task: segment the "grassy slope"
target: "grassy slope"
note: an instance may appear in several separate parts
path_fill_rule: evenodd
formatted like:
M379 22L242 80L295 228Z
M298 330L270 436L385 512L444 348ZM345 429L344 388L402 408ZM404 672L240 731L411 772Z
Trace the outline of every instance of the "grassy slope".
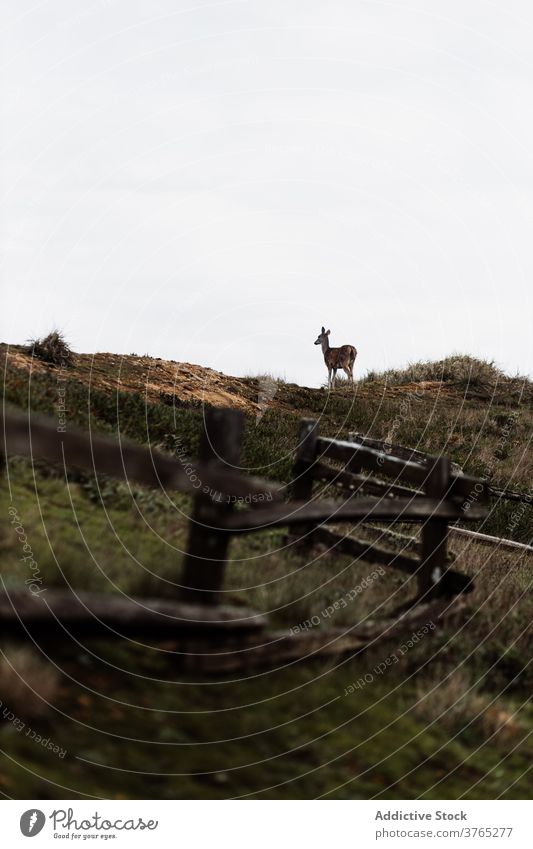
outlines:
M340 797L490 797L507 792L510 798L529 795L526 771L531 759L531 744L522 741L531 727L531 714L526 707L517 720L509 718L530 693L532 678L526 665L528 628L533 610L527 594L532 566L525 558L455 542L460 568L477 576L471 615L424 640L384 674L347 697L343 690L397 648L392 644L341 662L317 662L259 674L242 681L175 681L170 642L158 652L126 644L67 645L53 658L64 674L51 707L28 724L68 750L64 761L43 749L6 722L0 730L0 790L18 798L84 794L100 796L227 797L249 793L286 798L329 794ZM320 416L322 433L343 435L352 430L433 451L443 446L469 472L484 473L490 468L495 483L525 488L532 476L524 450L531 433L531 410L514 385L462 385L386 386L379 380L358 385L355 398L343 389L334 395L282 383L262 420L255 421L256 382L247 380L240 396L250 408L244 464L274 478L288 481L300 415ZM84 475L69 475L67 487L62 474L17 460L9 464L10 497L19 514L48 587L67 580L78 588L172 596L175 592L190 503L185 497L128 489L108 480L99 489ZM80 357L67 387L68 420L173 449L178 439L194 456L201 427L201 409L191 393L195 381L189 376L187 393L177 384L171 397L150 384L149 402L142 390L147 364L116 357L106 373L106 360L98 360L100 378L87 394L91 363ZM291 626L321 611L366 576L373 567L325 554L311 566L295 555L279 550L283 535L276 532L236 541L226 587L228 598L270 611L273 623ZM30 387L31 409L55 412L58 370L27 368L7 370L6 397L11 402L26 407ZM333 624L347 624L400 601L410 589L393 572L336 615ZM24 576L13 531L6 521L0 531L3 579L15 586ZM485 524L489 532L505 532L514 508L498 507ZM509 533L525 541L531 538L531 509L527 510ZM417 707L421 695L460 666L464 673L458 684L457 675ZM128 387L116 393L112 368L128 375ZM463 706L439 721L439 712L450 703L450 696ZM511 433L502 445L502 431L516 411ZM508 718L503 731L491 738L501 716ZM0 673L0 699L9 704Z

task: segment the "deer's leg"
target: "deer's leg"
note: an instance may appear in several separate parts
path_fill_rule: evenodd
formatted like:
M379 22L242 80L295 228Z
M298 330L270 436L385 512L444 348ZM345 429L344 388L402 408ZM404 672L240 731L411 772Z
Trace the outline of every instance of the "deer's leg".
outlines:
M333 368L332 373L333 371L332 382L331 387L334 388L336 379L337 369L335 368Z
M350 372L350 370L349 366L343 366L343 370L345 373L349 382L351 379L353 382L353 378Z

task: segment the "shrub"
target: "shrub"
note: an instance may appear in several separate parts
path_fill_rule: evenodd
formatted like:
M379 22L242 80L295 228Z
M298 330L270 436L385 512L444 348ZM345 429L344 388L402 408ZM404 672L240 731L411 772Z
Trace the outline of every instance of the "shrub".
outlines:
M45 337L41 339L30 340L28 344L29 353L41 361L56 365L69 366L72 362L73 354L62 333L55 329Z
M409 364L403 369L390 369L379 373L371 370L360 382L381 382L391 385L399 385L422 382L448 382L462 385L479 386L493 385L501 381L506 381L510 379L492 362L488 362L468 355L454 354L438 361L421 361Z
M4 648L0 661L0 698L4 706L24 720L41 716L49 710L48 703L53 703L57 697L59 684L59 677L56 669L49 664L33 650L22 646Z

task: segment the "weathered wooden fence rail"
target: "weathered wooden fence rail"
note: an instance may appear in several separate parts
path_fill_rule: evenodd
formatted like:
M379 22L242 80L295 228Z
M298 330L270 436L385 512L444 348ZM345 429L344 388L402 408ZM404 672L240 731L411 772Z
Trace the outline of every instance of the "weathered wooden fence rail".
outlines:
M350 440L386 453L392 453L394 456L415 461L423 465L430 461L431 455L420 450L367 437L354 432L350 434ZM487 488L488 494L490 497L501 500L515 501L529 504L533 504L533 497L531 494L514 489L497 487L490 484L490 481L482 479Z
M448 592L452 594L467 588L470 582L463 576L447 568L447 542L450 523L459 519L472 520L485 517L488 492L486 484L479 479L453 471L449 458L424 456L410 449L403 449L397 453L377 449L375 440L347 441L318 436L316 422L303 421L299 449L306 456L296 459L295 473L301 468L301 476L297 486L298 494L305 494L309 506L303 512L315 522L304 526L308 544L318 540L337 546L346 553L370 559L418 575L419 596L426 599ZM365 523L376 521L385 522L422 523L422 540L418 557L390 552L366 541L333 534L321 528L324 501L318 501L313 512L314 485L317 481L341 489L350 499L332 509L328 522L355 519ZM477 501L465 512L463 507L465 500L475 488ZM270 513L278 512L291 504L272 507ZM380 497L369 499L361 496L366 494Z
M266 659L264 630L266 618L254 611L219 604L232 536L280 527L288 528L288 542L304 550L314 545L395 568L417 578L419 607L433 600L442 610L450 608L449 598L468 589L469 579L448 568L446 551L449 524L459 518L478 519L486 514L487 487L482 481L454 472L446 457L400 456L360 441L342 441L319 436L317 422L303 420L296 454L290 498L283 501L284 485L243 474L239 467L244 425L244 414L234 410L207 409L198 462L193 460L194 479L187 473L184 461L127 441L119 441L72 428L58 430L56 421L14 410L2 414L4 456L17 455L153 487L183 491L194 498L179 598L174 602L151 599L133 599L56 589L36 600L25 590L5 591L0 598L0 632L109 634L123 636L135 633L181 636L189 646L206 639L226 647L232 640L243 648L228 655L222 651L200 652L205 669L208 656L227 670ZM386 622L350 628L333 637L279 632L269 636L277 647L272 656L278 659L309 653L339 653L340 647L359 647L370 633L389 633L408 616L405 610ZM345 523L360 525L373 522L422 524L421 550L413 555L395 553L363 540L325 527ZM461 513L461 504L474 486L478 495L467 514ZM342 498L323 498L324 487L342 492ZM298 638L302 649L293 647Z
M13 411L6 411L2 413L3 451L5 456L19 455L60 465L66 469L76 468L96 474L104 474L126 482L133 482L151 487L170 489L193 495L199 491L197 480L212 493L238 498L262 494L271 499L280 499L283 488L274 482L262 480L243 474L231 466L218 462L218 458L212 454L193 464L196 475L194 483L186 471L186 462L164 454L158 450L142 446L125 439L117 440L72 427L59 432L56 422L49 417ZM208 410L209 432L214 435L231 427L234 420L231 410Z

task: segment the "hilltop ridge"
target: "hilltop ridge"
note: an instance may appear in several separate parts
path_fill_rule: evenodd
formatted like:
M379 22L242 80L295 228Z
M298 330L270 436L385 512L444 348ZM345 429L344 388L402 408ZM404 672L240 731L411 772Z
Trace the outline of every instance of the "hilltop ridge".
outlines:
M315 407L316 397L324 397L325 387L316 388L290 383L271 375L239 378L205 366L148 356L114 354L109 352L87 353L72 353L68 367L63 368L32 355L27 346L2 344L0 348L1 362L8 372L17 371L29 374L55 376L60 370L67 381L77 381L93 390L142 394L148 402L196 406L226 406L239 409L252 415L262 412L267 404L269 408L296 412ZM355 395L359 398L396 398L401 395L422 394L435 400L458 399L491 401L497 403L529 401L533 395L533 384L527 378L509 377L494 366L472 357L455 355L440 361L410 364L404 369L393 369L380 373L372 372L355 382ZM334 395L346 398L354 394L349 384L339 379ZM317 363L317 375L322 373Z

